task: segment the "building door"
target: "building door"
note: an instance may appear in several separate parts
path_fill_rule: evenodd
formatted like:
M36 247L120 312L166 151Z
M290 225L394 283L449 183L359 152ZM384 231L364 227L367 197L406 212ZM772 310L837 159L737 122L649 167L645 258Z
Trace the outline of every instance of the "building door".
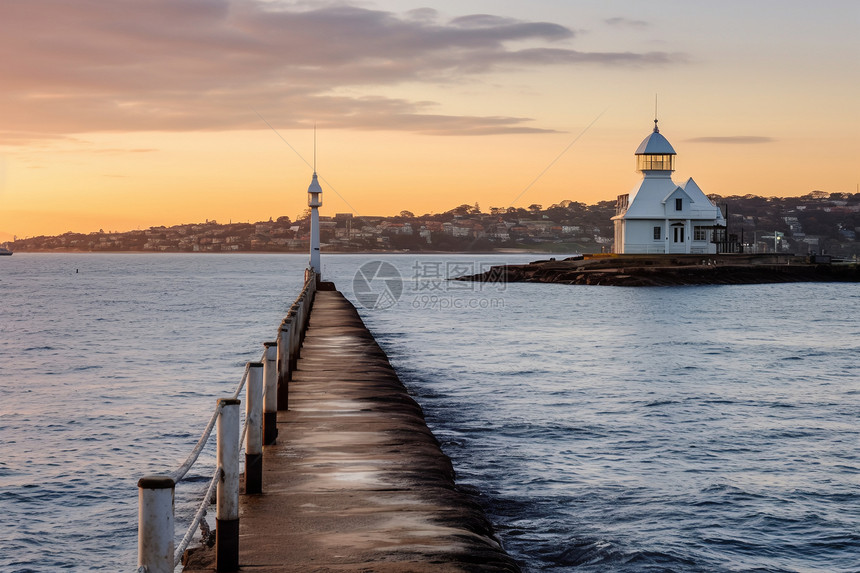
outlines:
M686 253L685 234L686 229L684 225L673 225L671 234L672 240L670 246L670 253Z

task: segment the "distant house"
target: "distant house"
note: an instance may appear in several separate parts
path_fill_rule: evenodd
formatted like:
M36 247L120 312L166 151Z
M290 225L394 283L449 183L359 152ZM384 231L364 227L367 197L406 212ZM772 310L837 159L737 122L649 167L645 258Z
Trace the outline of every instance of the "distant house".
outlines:
M673 182L671 175L674 170L675 150L659 131L656 119L654 130L636 149L637 168L644 176L639 185L631 193L618 196L614 221L614 252L626 254L637 253L717 253L715 232L725 231L726 222L720 209L709 200L692 178L680 185Z
M526 220L524 219L519 221L519 225L528 228L530 232L537 233L546 233L550 231L550 230L557 224L551 221L537 220Z

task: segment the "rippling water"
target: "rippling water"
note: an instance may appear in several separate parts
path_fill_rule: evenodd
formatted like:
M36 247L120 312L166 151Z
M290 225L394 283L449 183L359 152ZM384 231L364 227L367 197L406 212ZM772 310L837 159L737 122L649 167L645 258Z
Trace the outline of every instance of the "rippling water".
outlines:
M143 475L173 470L191 449L208 420L217 397L231 394L242 374L244 362L258 358L299 289L306 257L155 255L44 255L17 253L0 261L0 556L0 571L132 571L136 566L137 480ZM191 482L177 489L177 522L189 522L190 501L214 466L210 452L207 466L195 467Z
M855 285L815 284L632 289L534 284L479 285L441 281L445 273L502 261L525 262L535 256L382 256L398 269L404 284L396 305L384 310L361 307L362 316L427 414L429 423L458 470L458 483L477 492L509 551L530 571L730 571L855 572L860 570L860 383L856 359L860 337L860 294ZM142 475L174 468L194 443L217 398L233 391L246 361L256 359L297 292L306 257L285 255L17 255L0 261L0 508L0 571L131 570L136 554L136 480ZM354 301L353 280L358 267L377 256L324 256L324 274ZM211 453L192 481L178 488L177 522L184 523L210 469Z

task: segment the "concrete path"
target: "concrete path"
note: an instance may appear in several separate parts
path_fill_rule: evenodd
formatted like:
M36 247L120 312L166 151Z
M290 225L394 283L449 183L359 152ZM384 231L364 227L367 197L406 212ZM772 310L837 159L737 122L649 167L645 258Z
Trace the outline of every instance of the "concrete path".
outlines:
M290 387L290 411L278 413L278 444L264 447L263 495L242 496L240 516L240 565L243 572L441 572L520 571L515 562L500 548L479 505L455 488L451 464L426 426L420 407L412 400L352 305L337 291L319 291L316 296L301 357ZM211 571L211 552L196 554L184 571Z

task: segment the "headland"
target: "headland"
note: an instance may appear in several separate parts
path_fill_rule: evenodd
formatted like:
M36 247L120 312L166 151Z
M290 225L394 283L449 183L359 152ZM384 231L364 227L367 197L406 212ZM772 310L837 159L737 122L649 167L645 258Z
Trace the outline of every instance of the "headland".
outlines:
M850 264L834 262L828 257L803 257L781 254L690 255L684 254L632 255L595 254L559 259L540 260L522 265L499 265L481 274L459 277L455 279L486 282L538 282L577 285L634 286L661 286L780 283L803 282L860 282L860 266L854 262Z

